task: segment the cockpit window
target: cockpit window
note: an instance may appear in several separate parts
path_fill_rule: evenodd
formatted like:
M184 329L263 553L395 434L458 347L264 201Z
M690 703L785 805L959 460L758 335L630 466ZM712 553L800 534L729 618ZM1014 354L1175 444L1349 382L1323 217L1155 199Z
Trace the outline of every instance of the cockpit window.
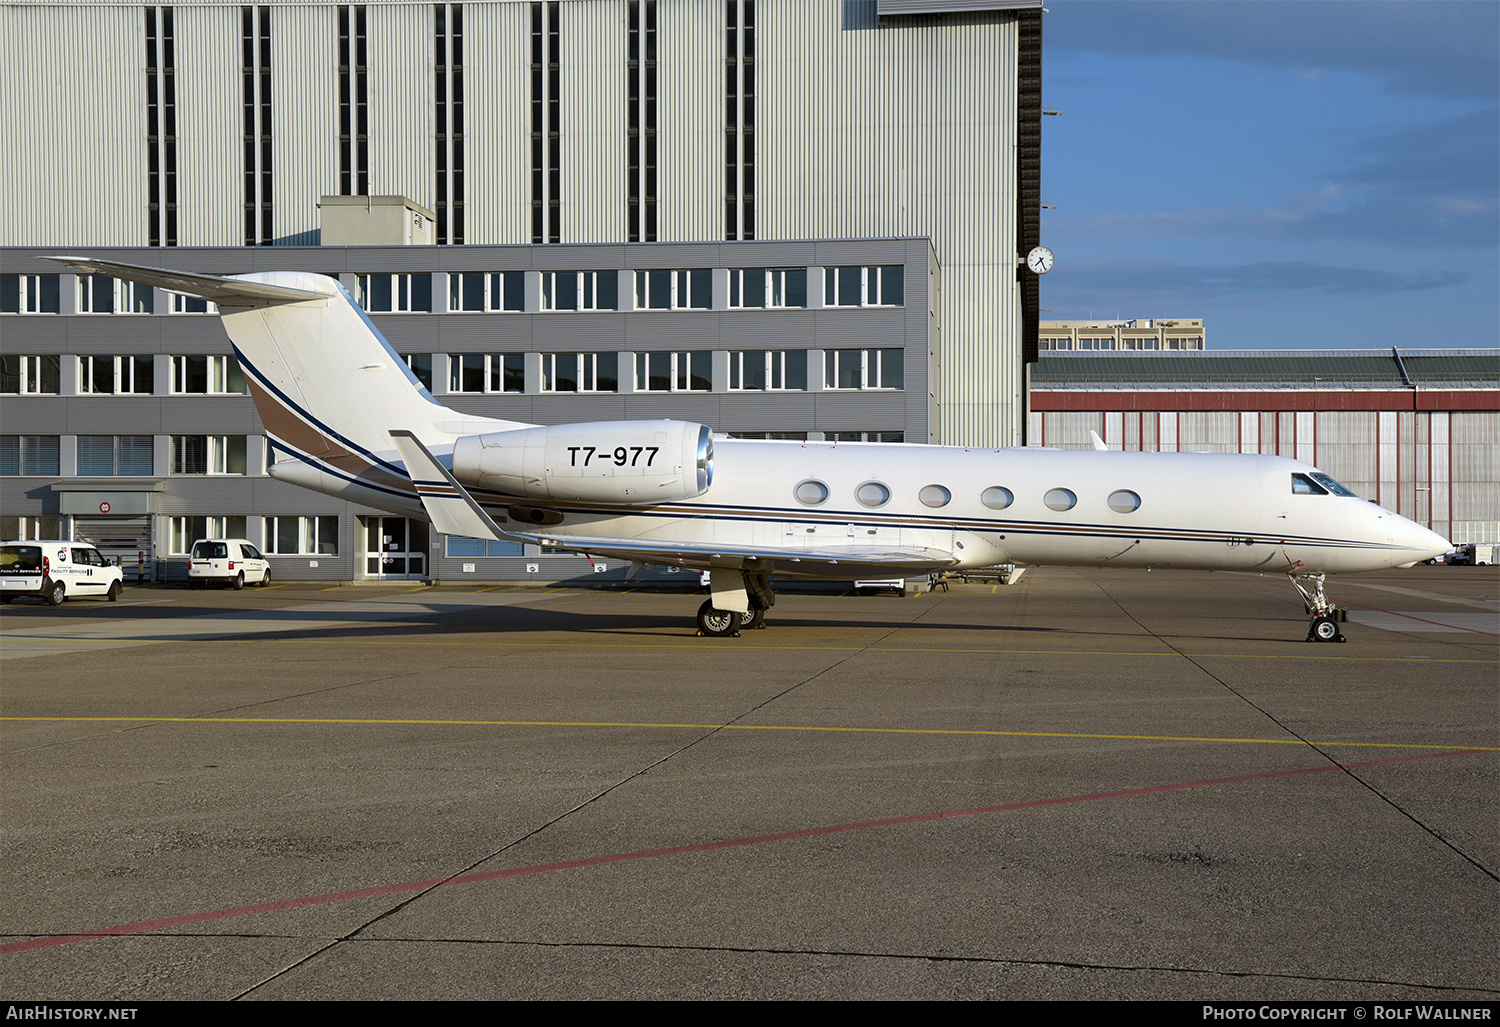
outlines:
M1310 475L1314 480L1336 495L1349 497L1358 498L1354 492L1324 473L1317 472Z
M1292 490L1293 494L1302 495L1327 495L1328 491L1307 475L1295 472L1291 477Z

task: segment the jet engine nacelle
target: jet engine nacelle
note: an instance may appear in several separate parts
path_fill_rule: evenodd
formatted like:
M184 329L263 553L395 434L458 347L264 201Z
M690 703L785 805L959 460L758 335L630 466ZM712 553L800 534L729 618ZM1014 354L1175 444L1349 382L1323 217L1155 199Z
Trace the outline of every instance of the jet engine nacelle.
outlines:
M529 499L570 500L633 505L646 505L695 498L708 490L713 478L713 446L711 429L698 424L665 420L592 422L523 429L463 437L454 442L452 474L464 485Z

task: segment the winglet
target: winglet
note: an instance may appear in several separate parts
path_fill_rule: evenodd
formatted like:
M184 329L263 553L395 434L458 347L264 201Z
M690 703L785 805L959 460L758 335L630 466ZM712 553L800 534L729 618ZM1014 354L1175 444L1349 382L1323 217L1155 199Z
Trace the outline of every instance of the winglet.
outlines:
M433 526L444 534L495 540L516 538L498 527L494 521L452 475L410 431L392 430L390 435L402 459Z
M1093 445L1093 449L1097 451L1108 451L1108 446L1092 428L1089 432Z

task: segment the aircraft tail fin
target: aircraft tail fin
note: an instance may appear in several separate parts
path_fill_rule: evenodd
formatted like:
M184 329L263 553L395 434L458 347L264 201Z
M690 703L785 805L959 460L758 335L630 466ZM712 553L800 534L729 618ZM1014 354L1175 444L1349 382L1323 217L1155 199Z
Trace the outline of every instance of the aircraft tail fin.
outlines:
M517 422L461 416L439 404L337 280L308 272L264 272L233 276L198 274L78 257L53 258L78 272L109 275L215 301L264 426L279 453L350 478L406 478L396 461L388 426L397 423L433 445L450 441L456 435L525 427Z

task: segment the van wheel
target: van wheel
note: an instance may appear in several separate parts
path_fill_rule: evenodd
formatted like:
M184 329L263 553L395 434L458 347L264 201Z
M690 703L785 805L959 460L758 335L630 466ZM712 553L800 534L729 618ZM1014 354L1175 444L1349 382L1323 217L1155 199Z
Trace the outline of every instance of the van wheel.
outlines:
M234 580L231 586L236 590L241 590L244 586L244 575L241 571Z
M117 602L123 588L118 581L111 584L107 593L107 598L109 602Z
M267 587L271 582L271 575L269 569L266 569L263 573L262 578L259 583L259 587Z
M61 581L51 583L45 590L45 599L49 605L58 606L64 602L65 598L65 586Z

